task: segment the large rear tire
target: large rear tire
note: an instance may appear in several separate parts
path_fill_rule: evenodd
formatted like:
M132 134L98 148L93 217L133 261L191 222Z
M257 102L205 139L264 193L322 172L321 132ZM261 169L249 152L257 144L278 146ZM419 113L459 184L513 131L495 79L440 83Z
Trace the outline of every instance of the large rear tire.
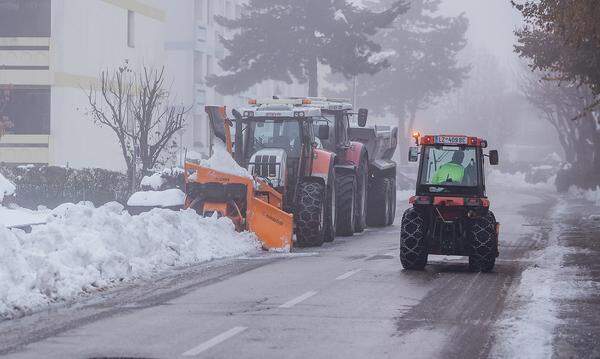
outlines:
M373 179L374 182L369 189L367 215L367 225L374 227L383 227L387 225L389 217L389 208L390 202L389 189L390 187L388 181L383 177Z
M401 226L400 247L400 259L403 267L408 270L423 270L427 263L428 255L428 251L425 236L424 220L420 213L413 208L409 208L404 213Z
M496 218L490 210L486 215L477 219L473 219L468 232L472 250L472 253L469 257L469 270L476 272L491 272L495 265L495 261L498 251L498 240L496 232Z
M369 172L368 164L368 160L365 158L363 158L358 168L357 177L357 190L355 210L355 232L358 233L363 232L367 225L368 182L368 170Z
M356 188L356 176L353 174L348 174L344 175L339 175L336 182L337 200L337 212L336 231L339 236L352 236L355 231L355 218Z
M326 213L327 192L324 184L315 181L313 182L304 182L298 185L298 200L295 215L297 230L296 236L297 240L296 244L301 247L316 246L321 246L324 241L326 226Z

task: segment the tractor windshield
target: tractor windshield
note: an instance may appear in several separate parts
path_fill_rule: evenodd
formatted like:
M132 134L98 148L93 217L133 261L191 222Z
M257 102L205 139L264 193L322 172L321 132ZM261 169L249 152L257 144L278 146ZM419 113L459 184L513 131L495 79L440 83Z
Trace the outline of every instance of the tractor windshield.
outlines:
M477 151L475 147L441 146L425 146L423 149L423 159L421 173L421 185L450 186L463 186L472 187L477 186L478 182L477 157Z
M254 153L264 148L280 148L285 150L289 156L295 157L299 157L301 149L300 126L298 120L267 119L263 120L253 121L249 123L249 145L250 153Z

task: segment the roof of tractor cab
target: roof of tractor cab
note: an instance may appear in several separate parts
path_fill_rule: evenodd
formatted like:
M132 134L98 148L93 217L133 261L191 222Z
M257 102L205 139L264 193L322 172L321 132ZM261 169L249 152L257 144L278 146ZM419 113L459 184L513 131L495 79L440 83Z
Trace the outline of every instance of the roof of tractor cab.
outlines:
M301 99L293 99L281 100L278 99L274 100L251 100L250 103L251 107L243 109L242 113L244 117L270 117L293 118L297 119L317 117L321 117L321 109L309 106L306 102Z
M461 135L426 135L421 137L417 132L412 136L417 139L420 145L434 145L457 146L465 146L478 147L487 148L487 141L481 138L471 136Z

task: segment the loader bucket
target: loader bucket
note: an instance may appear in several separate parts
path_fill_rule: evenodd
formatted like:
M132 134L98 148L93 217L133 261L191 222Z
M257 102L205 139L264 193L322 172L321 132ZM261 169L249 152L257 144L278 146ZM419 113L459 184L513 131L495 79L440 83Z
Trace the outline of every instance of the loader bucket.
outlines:
M276 207L269 204L257 198L253 198L247 217L248 229L256 234L263 244L264 248L270 250L283 250L292 248L293 222L293 215L285 212Z

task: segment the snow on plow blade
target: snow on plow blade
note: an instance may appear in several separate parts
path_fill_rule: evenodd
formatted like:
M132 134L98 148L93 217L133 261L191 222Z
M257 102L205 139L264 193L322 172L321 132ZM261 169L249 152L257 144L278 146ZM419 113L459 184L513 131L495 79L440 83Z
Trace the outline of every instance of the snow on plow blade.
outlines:
M293 216L268 203L257 198L253 198L247 220L249 230L255 233L262 242L266 249L286 250L291 248L292 244L293 224Z
M260 181L256 182L250 178L234 175L209 168L193 163L186 163L185 167L186 185L186 208L191 208L202 214L213 214L216 208L234 208L229 212L217 214L230 217L239 230L247 230L256 234L266 250L283 250L290 249L292 245L293 225L293 216L279 208L281 204L280 195ZM244 219L242 221L238 220L239 215ZM238 226L240 222L244 224Z

